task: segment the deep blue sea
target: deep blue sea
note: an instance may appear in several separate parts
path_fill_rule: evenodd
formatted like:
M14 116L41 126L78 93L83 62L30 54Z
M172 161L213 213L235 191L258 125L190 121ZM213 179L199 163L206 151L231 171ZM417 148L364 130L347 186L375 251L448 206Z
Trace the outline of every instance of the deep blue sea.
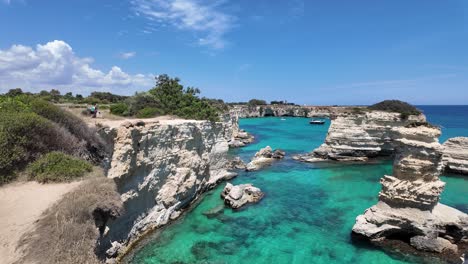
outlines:
M267 193L262 201L238 211L226 208L218 214L208 217L204 213L223 204L220 194L224 184L209 192L198 205L180 220L163 230L152 235L147 243L137 249L131 258L130 263L312 263L418 263L422 260L409 256L396 255L374 248L353 244L350 239L350 232L356 216L363 213L365 209L375 204L380 187L379 180L383 175L392 173L391 162L363 165L323 164L309 164L297 162L291 159L292 154L311 151L322 143L328 130L329 121L323 126L310 126L307 118L287 118L283 121L279 118L241 119L240 126L256 136L256 140L253 144L241 149L235 150L230 154L241 156L246 162L261 148L269 145L273 148L281 148L287 152L287 157L264 170L250 173L241 172L239 176L231 181L235 184L252 183ZM447 137L468 136L468 106L420 106L430 121L443 127L442 143ZM468 176L445 175L440 178L447 183L441 202L468 213Z

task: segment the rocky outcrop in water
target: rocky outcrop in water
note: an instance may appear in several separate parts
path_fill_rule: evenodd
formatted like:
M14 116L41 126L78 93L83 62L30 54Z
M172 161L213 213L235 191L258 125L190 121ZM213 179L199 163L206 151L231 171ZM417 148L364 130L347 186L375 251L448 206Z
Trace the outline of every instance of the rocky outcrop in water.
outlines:
M254 136L243 130L239 128L239 119L238 115L235 111L231 111L230 113L223 116L223 122L225 125L225 133L228 140L228 144L230 148L237 148L246 146L254 141Z
M273 161L277 160L282 159L285 157L285 152L281 150L277 149L274 152L270 146L268 146L264 148L259 150L255 155L251 161L251 162L247 164L246 169L248 171L253 171L258 170L273 163Z
M395 143L397 154L394 161L393 176L385 176L381 179L382 189L379 195L379 202L374 206L366 210L364 214L357 217L352 233L369 239L377 244L385 245L386 239L397 239L408 241L416 249L432 252L443 252L447 250L455 254L459 253L456 245L466 243L468 236L468 215L455 209L439 203L440 196L445 184L438 178L443 166L441 159L442 147L438 142L441 130L430 126L421 125L408 127L394 127Z
M443 163L444 161L446 171L449 172L464 174L468 174L468 137L454 137L456 138L451 138L446 141L443 145Z
M125 214L118 218L109 226L110 230L102 240L101 245L111 247L108 254L115 256L125 252L129 245L138 240L142 235L151 230L162 226L174 219L178 218L183 211L199 198L202 193L215 186L223 180L231 178L236 175L225 170L228 147L227 139L231 136L223 123L213 123L206 121L168 120L145 120L145 122L125 122L106 129L106 134L109 142L113 142L114 150L107 176L115 180L125 208Z
M246 164L242 161L240 157L237 157L230 159L227 164L226 167L228 170L245 170L246 168Z
M260 189L255 187L251 184L233 185L228 182L221 194L221 198L224 199L224 203L228 206L234 209L238 209L248 203L255 203L259 201L263 198L264 194Z
M425 115L412 115L406 118L402 117L401 114L397 113L378 111L355 111L357 112L346 113L338 115L332 118L331 124L325 141L321 146L309 154L296 156L294 158L301 161L308 162L313 162L326 160L347 161L365 161L371 158L381 156L389 156L393 154L395 147L394 140L396 136L392 128L403 127L412 123L425 121Z
M238 132L234 134L230 141L228 143L230 148L236 148L243 147L253 142L255 137L244 130L239 130Z

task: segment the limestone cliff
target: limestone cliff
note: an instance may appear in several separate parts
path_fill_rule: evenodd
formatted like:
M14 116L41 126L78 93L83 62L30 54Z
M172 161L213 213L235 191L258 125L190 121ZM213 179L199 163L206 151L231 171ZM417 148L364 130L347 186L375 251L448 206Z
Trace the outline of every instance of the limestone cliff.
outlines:
M125 213L109 225L109 233L102 239L103 247L109 247L108 242L112 243L111 249L107 252L110 257L114 257L120 253L125 252L126 248L148 231L163 226L171 220L176 218L204 192L213 187L222 180L236 176L225 170L226 162L225 156L228 150L227 138L231 137L229 130L224 123L213 123L206 121L174 120L146 120L142 122L133 122L117 123L112 127L106 129L109 141L114 143L114 150L107 177L114 179L124 205Z
M234 148L243 147L253 142L255 138L251 134L239 128L239 121L238 112L232 111L229 113L224 115L222 120L225 125L225 137L227 138L229 147Z
M364 214L357 217L356 222L353 228L353 233L367 238L379 244L386 239L401 239L409 242L416 249L433 252L442 253L458 254L457 244L465 243L468 236L468 215L455 209L439 203L440 195L444 188L445 183L438 178L443 166L441 158L442 154L442 147L438 142L440 129L426 125L414 125L416 126L398 127L393 127L394 140L397 154L394 161L393 176L385 176L381 179L382 189L379 195L379 200L378 204L366 210Z
M385 156L389 156L393 154L395 146L394 141L395 136L393 130L396 127L402 127L415 122L425 122L425 116L421 114L416 116L414 115L404 118L398 113L378 111L358 111L354 112L346 112L332 117L331 125L324 143L312 152L308 154L295 157L298 160L310 162L325 160L352 161L364 161L371 157Z
M235 114L240 118L260 117L277 116L310 117L328 117L335 114L347 111L349 110L349 107L345 107L315 106L310 106L288 105L264 105L260 106L242 105L235 105L230 108L230 112Z
M454 137L456 138L451 138L446 141L443 145L443 160L446 167L445 168L447 172L450 172L464 174L468 174L468 137Z

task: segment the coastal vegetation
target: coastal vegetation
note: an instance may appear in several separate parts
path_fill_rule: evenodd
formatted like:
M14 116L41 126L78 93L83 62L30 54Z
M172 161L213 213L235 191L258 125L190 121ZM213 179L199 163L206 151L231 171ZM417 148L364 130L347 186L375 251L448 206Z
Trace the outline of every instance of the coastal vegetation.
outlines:
M0 96L0 183L4 183L13 179L17 176L17 172L22 170L30 163L42 156L53 151L57 151L74 156L78 158L98 164L103 158L105 154L104 145L102 141L94 129L91 128L78 117L40 98L25 94L19 94L12 96Z
M128 96L117 95L107 92L92 92L89 96L85 97L81 94L77 94L73 95L73 93L69 92L62 94L59 90L53 89L49 91L43 90L37 93L25 92L20 88L10 89L4 96L9 97L14 97L24 95L32 97L46 101L54 103L62 103L85 104L104 104L117 103L125 100Z
M156 77L156 86L147 92L138 93L117 104L111 105L110 110L112 114L123 116L134 116L140 118L145 118L154 117L160 115L173 115L187 119L218 121L220 120L219 116L226 107L222 100L216 100L199 97L200 92L199 88L185 87L181 84L179 78L172 78L164 74Z
M403 119L407 119L410 115L418 115L422 112L415 107L405 102L397 100L385 100L383 101L373 105L369 106L368 109L373 110L385 111L390 112L395 112L400 113L400 114Z
M93 171L93 166L88 162L71 156L60 152L54 151L47 154L28 165L28 171L30 178L41 183L70 181L83 176L87 173Z

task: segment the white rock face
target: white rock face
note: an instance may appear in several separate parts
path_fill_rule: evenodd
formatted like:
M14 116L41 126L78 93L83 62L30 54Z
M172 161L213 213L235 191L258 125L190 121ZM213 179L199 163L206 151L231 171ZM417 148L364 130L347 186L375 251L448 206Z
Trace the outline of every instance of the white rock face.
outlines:
M232 178L235 174L226 171L226 154L228 150L227 136L228 131L223 123L213 123L206 121L174 120L154 121L146 119L144 124L125 124L111 128L107 132L114 140L114 151L107 176L116 181L125 209L125 214L116 220L110 228L110 232L104 240L114 242L114 249L119 248L120 253L124 251L126 247L150 230L163 226L171 220L176 218L205 191L215 186L222 180Z
M230 148L237 148L246 146L254 141L254 136L245 131L240 129L238 122L239 120L238 113L234 111L230 111L232 112L223 116L223 123L225 124L226 136L228 140L228 144Z
M423 125L406 127L393 127L395 137L394 141L397 153L393 168L393 176L385 176L381 179L382 189L379 195L379 200L378 204L366 210L364 214L357 217L356 222L353 228L353 233L366 237L373 241L381 241L385 238L395 236L409 238L413 247L420 250L435 252L439 253L445 250L457 251L457 244L462 242L468 238L468 215L455 209L438 203L445 184L438 177L443 168L442 155L442 146L437 142L440 135L440 129Z
M225 204L234 209L238 209L248 203L255 203L259 201L263 198L264 194L260 189L255 187L251 184L243 184L234 186L228 182L226 186L221 194L221 198L224 199Z
M307 162L313 162L326 160L349 161L366 161L368 158L380 156L388 156L394 153L395 146L394 141L395 137L393 127L403 127L414 122L425 122L425 115L410 116L406 119L401 118L400 114L380 111L366 111L368 112L346 113L340 114L332 119L331 124L325 142L311 153L306 155L296 156L295 159Z
M468 137L454 137L456 138L451 138L446 141L443 145L443 158L446 170L450 172L458 173L463 174L468 174Z
M240 118L275 116L279 117L282 116L307 117L328 117L337 113L343 112L348 110L348 107L339 107L317 106L310 106L288 105L268 105L258 106L240 105L236 105L231 107L230 112L236 115Z
M285 155L285 151L277 150L273 151L271 147L269 146L259 150L255 155L251 161L251 162L247 164L246 169L248 171L253 171L258 170L266 166L271 165L272 162L279 159L283 159Z

